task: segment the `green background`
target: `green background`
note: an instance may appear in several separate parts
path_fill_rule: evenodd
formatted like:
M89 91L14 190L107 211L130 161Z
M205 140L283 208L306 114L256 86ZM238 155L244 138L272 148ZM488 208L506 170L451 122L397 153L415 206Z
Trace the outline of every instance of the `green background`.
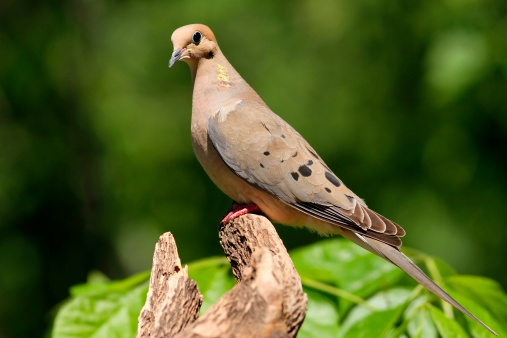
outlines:
M38 337L49 327L56 305L68 296L68 287L85 281L89 272L98 269L112 278L121 278L150 268L154 243L163 231L174 233L183 262L219 253L217 223L231 203L208 179L192 154L190 142L191 85L188 67L180 62L171 70L166 67L172 51L170 36L177 27L197 21L211 26L226 57L270 106L305 137L343 181L377 211L399 223L408 231L404 244L442 258L462 273L486 275L507 286L507 159L507 2L502 0L388 1L307 0L270 2L254 1L109 1L85 0L37 2L6 0L0 6L0 337ZM319 237L306 231L277 226L288 248L316 241Z

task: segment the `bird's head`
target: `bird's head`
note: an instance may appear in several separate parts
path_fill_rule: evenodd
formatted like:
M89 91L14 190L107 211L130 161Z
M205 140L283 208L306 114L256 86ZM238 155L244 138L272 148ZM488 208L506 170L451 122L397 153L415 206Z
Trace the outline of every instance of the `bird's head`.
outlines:
M218 49L218 46L214 35L211 30L207 26L200 24L190 24L176 29L172 35L171 39L174 49L169 63L169 67L172 67L177 61L181 60L195 67L200 59L209 59L213 58Z

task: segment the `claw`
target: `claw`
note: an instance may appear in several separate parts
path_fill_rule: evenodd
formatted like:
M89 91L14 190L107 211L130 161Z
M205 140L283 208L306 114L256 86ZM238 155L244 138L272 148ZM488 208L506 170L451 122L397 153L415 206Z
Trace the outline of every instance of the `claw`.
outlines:
M255 213L262 212L262 211L257 205L253 203L247 204L240 204L234 203L233 206L232 210L222 219L221 223L224 224L228 222L233 220L238 217L244 215L248 213Z

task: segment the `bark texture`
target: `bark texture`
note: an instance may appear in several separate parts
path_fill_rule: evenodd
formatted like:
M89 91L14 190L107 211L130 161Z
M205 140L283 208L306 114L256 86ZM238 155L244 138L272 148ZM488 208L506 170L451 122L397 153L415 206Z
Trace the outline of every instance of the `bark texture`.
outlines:
M198 313L202 300L195 283L187 278L187 269L181 267L174 241L170 233L163 234L156 247L148 298L139 318L138 337L295 337L304 319L307 299L302 290L301 281L283 244L271 223L263 216L247 214L219 227L220 242L229 261L238 283L212 306L205 314L198 318Z

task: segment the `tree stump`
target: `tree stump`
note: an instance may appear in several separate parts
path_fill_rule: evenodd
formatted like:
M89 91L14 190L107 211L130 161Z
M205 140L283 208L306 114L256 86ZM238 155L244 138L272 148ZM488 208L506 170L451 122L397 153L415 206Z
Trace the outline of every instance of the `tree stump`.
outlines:
M202 303L202 296L198 291L196 283L188 278L187 267L182 269L172 234L168 233L161 236L155 250L148 297L139 317L137 337L295 337L302 323L306 312L307 297L302 290L300 278L282 242L271 223L263 216L247 214L219 227L220 242L231 265L233 273L238 283L212 306L205 314L198 318L199 309Z

